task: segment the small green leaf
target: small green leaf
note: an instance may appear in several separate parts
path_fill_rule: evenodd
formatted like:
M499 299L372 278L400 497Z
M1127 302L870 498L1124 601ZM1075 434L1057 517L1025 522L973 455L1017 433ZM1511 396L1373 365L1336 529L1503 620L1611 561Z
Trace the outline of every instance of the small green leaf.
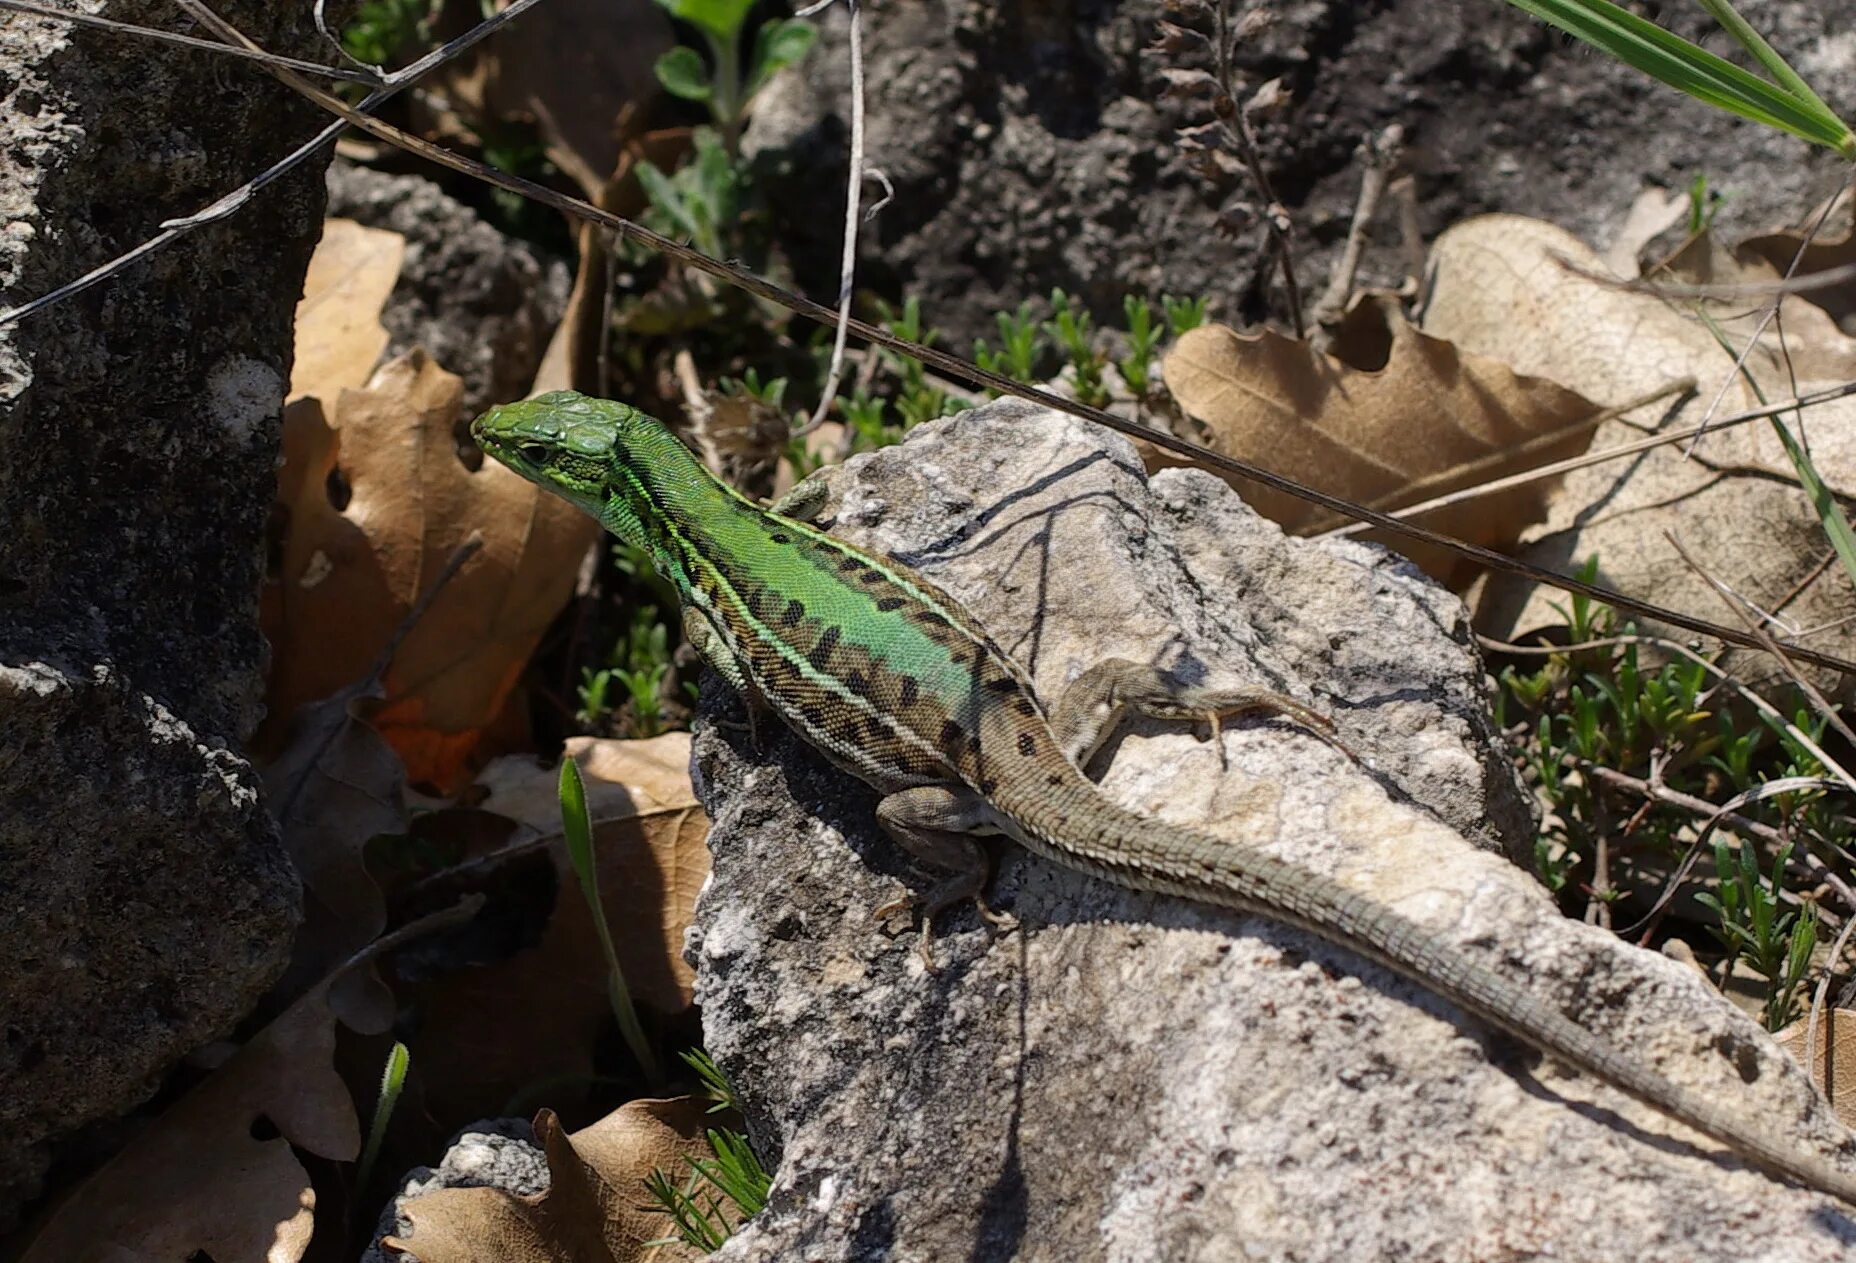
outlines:
M707 69L696 49L680 45L669 50L659 57L654 66L656 76L661 85L672 94L681 98L696 101L708 101L715 91Z
M793 18L765 23L757 33L751 59L746 95L752 97L776 72L802 60L817 42L817 28L803 19Z
M728 40L739 32L755 0L656 0L674 17L690 23L715 38Z

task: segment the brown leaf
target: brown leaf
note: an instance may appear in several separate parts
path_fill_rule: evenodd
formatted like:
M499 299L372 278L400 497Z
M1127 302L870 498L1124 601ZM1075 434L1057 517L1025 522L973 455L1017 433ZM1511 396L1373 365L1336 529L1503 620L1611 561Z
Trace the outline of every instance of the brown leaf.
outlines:
M311 396L331 398L344 388L358 387L365 383L388 345L389 336L380 319L381 312L396 283L407 245L398 233L366 227L352 220L333 218L324 222L323 234L310 260L295 318L295 348L289 399Z
M1807 1053L1806 1042L1808 1019L1796 1021L1777 1033L1774 1038L1806 1069L1832 1106L1839 1119L1848 1126L1856 1127L1856 1010L1827 1008L1817 1024L1816 1048Z
M1823 312L1794 294L1781 304L1783 341L1771 330L1740 371L1689 300L1626 290L1609 281L1596 254L1566 230L1538 221L1503 215L1479 217L1450 227L1432 247L1432 289L1424 320L1428 331L1609 404L1621 404L1690 376L1700 385L1686 402L1641 408L1601 429L1594 445L1603 448L1642 438L1645 429L1691 427L1713 408L1715 418L1856 377L1856 341L1840 333ZM1562 570L1596 555L1600 581L1646 600L1714 620L1724 617L1719 595L1677 556L1664 532L1677 534L1703 569L1790 628L1810 628L1814 648L1847 656L1856 644L1848 577L1838 565L1820 566L1827 550L1822 527L1770 422L1761 420L1569 473L1551 493L1545 520L1526 533L1524 555ZM1856 400L1818 404L1791 426L1808 440L1817 471L1840 497L1856 487ZM1475 616L1479 627L1505 641L1565 622L1560 594L1501 577L1490 582ZM1709 315L1735 346L1742 346L1766 302L1739 297L1708 304ZM1748 275L1744 267L1703 243L1679 258L1687 274L1734 280ZM1746 657L1742 678L1790 690L1768 659Z
M479 779L488 792L481 806L524 827L513 842L546 837L556 874L556 899L551 920L538 945L498 964L451 974L423 986L417 1000L423 1022L410 1044L434 1109L450 1117L492 1112L506 1099L512 1084L591 1076L596 1035L611 1023L603 959L592 919L559 839L558 770L517 755L492 761ZM693 1002L693 975L680 954L697 895L709 872L706 822L689 780L689 734L672 733L639 742L571 738L565 752L581 765L592 822L599 888L626 981L636 1002L668 1016L681 1013Z
M88 1260L172 1262L198 1257L292 1263L304 1257L312 1234L315 1191L292 1146L335 1161L353 1161L360 1149L359 1125L349 1092L333 1067L335 1026L327 998L333 976L308 992L195 1089L153 1121L54 1211L19 1263L81 1263ZM253 1131L267 1119L275 1130L260 1140Z
M313 699L328 697L365 674L425 587L473 532L484 542L406 636L383 678L387 700L374 716L377 729L404 758L409 779L450 790L465 782L477 743L513 689L540 635L570 596L578 564L600 528L591 519L492 461L472 470L460 455L456 433L461 382L416 350L381 367L364 390L343 390L324 423L320 404L304 399L287 412L280 499L289 518L282 559L265 613L274 658L268 698L273 718L260 742L274 748L280 720Z
M1202 326L1183 335L1163 362L1166 385L1184 412L1205 426L1208 445L1328 492L1380 508L1396 508L1578 452L1590 439L1584 423L1598 408L1555 383L1521 376L1495 360L1461 353L1451 343L1420 333L1386 303L1357 304L1338 331L1332 356L1268 330L1248 336L1222 326ZM1424 524L1490 546L1504 546L1538 513L1543 494L1537 485L1425 515ZM1236 483L1247 502L1291 531L1326 529L1341 520L1303 501L1247 482ZM1450 573L1448 557L1414 556L1439 575Z
M402 832L406 823L404 768L398 756L364 718L378 692L372 679L296 711L282 754L263 772L266 792L292 861L305 886L305 918L298 932L289 974L281 985L283 995L295 993L306 979L322 976L375 939L386 925L385 900L364 862L363 847L376 834ZM369 970L354 970L331 999L346 1021L358 1029L381 1029L391 1018L391 1000Z
M1796 264L1794 275L1802 277L1856 264L1856 228L1850 227L1848 197L1840 192L1841 208L1833 208L1824 222L1831 228L1808 238L1805 230L1793 228L1752 236L1741 243L1735 253L1744 261L1761 260L1773 275L1783 275ZM1829 289L1811 292L1810 299L1840 323L1856 315L1856 285L1846 282ZM1821 207L1805 217L1806 224L1818 222Z
M671 1261L701 1257L683 1247L651 1247L647 1243L670 1234L670 1219L652 1209L643 1181L656 1169L666 1170L679 1185L688 1173L686 1158L711 1156L705 1137L708 1102L702 1098L684 1097L665 1100L635 1100L588 1128L567 1136L552 1111L541 1110L533 1125L548 1159L552 1183L545 1193L523 1198L496 1188L444 1189L411 1199L403 1206L412 1231L404 1238L384 1238L382 1245L391 1252L415 1252L422 1263L629 1263L649 1257Z

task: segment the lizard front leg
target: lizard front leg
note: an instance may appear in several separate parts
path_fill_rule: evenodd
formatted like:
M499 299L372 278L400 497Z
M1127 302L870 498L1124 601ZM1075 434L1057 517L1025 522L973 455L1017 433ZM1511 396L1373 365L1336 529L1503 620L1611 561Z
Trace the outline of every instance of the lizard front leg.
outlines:
M1179 684L1151 665L1112 657L1094 664L1067 687L1052 712L1051 724L1061 749L1082 769L1130 709L1158 718L1210 722L1212 739L1218 740L1222 719L1246 713L1261 712L1286 716L1351 756L1351 751L1334 739L1334 724L1326 717L1286 695L1255 687L1212 688Z
M704 615L697 608L686 604L682 612L682 626L685 638L703 662L720 674L742 700L747 716L745 727L756 748L760 746L758 720L767 707L759 692L747 677L740 663ZM733 721L719 721L739 732L741 726Z
M986 922L1000 929L1014 928L1015 920L990 908L982 895L990 874L990 864L977 836L1001 832L995 808L978 792L961 785L933 785L908 788L887 795L879 801L875 815L881 828L909 854L927 866L950 874L922 894L909 893L874 910L878 920L905 909L916 909L921 921L920 953L928 970L936 969L932 951L932 932L934 916L962 900L971 899Z

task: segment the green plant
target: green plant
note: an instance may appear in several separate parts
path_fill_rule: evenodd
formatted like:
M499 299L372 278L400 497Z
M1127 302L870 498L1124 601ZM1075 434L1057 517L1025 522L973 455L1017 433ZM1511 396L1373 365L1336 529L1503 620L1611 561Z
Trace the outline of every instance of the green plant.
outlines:
M615 648L611 665L601 668L584 668L579 689L580 707L575 718L585 725L599 724L622 705L629 717L629 735L642 738L660 735L666 728L662 697L663 683L672 666L669 632L655 605L635 607L625 635Z
M1699 0L1702 5L1771 78L1762 78L1606 0L1509 0L1514 5L1603 50L1635 68L1710 105L1832 149L1847 160L1856 159L1856 136L1789 64L1753 30L1727 0Z
M763 381L757 369L749 367L739 379L725 376L717 378L717 391L723 395L751 399L777 411L782 407L789 380L785 377L776 377Z
M1163 294L1162 303L1171 336L1176 339L1188 331L1204 324L1207 316L1208 299L1202 296L1197 298L1186 298Z
M682 1051L679 1056L698 1076L712 1102L710 1113L732 1110L741 1113L741 1104L731 1082L706 1050L701 1048Z
M1001 349L994 353L983 338L975 341L975 361L981 368L1007 376L1019 382L1030 383L1037 380L1036 363L1045 345L1041 325L1031 314L1031 303L1026 299L1015 312L997 312L994 317L1001 338ZM996 398L1000 392L991 391Z
M1107 359L1091 344L1091 315L1059 287L1051 292L1053 316L1043 327L1066 355L1074 373L1073 386L1077 401L1100 408L1110 400L1102 379L1102 371Z
M358 62L377 67L386 66L404 48L412 44L429 42L433 0L364 0L340 34L343 49Z
M1705 174L1698 173L1692 180L1687 191L1689 212L1687 230L1692 238L1710 230L1719 211L1726 198L1720 191L1711 187Z
M662 1089L664 1078L644 1034L620 967L598 887L590 823L583 782L577 765L571 757L563 757L558 786L564 838L570 863L591 913L607 968L608 1000L622 1036L653 1087Z
M682 237L710 257L722 257L727 253L726 238L738 220L746 175L725 147L719 134L711 128L696 128L692 134L692 159L668 175L646 160L636 165L636 174L649 202L644 218L647 226L669 235Z
M710 58L707 65L697 49L682 44L661 55L654 68L657 79L672 95L707 104L731 161L736 153L740 129L753 96L781 69L803 59L816 41L816 28L802 19L773 20L760 25L745 67L741 55L741 40L754 0L656 0L669 14L695 28L703 40Z
M1123 306L1129 345L1128 353L1116 361L1117 370L1128 390L1138 398L1146 396L1151 386L1150 372L1159 339L1158 332L1152 323L1152 308L1146 300L1131 294L1124 296Z
M722 1127L705 1131L714 1159L685 1158L692 1172L680 1187L664 1169L654 1170L644 1183L658 1210L671 1218L675 1235L650 1243L654 1245L679 1242L703 1251L715 1251L727 1240L739 1223L759 1212L765 1206L772 1179L753 1152L744 1134ZM713 1103L709 1112L739 1111L739 1101L728 1078L705 1051L697 1048L679 1055L697 1073ZM726 1208L731 1202L736 1212L732 1222Z
M1719 924L1710 929L1728 951L1723 972L1730 972L1734 961L1742 959L1769 984L1763 1017L1768 1030L1777 1031L1792 1020L1798 987L1808 969L1817 934L1816 907L1806 904L1798 911L1783 911L1784 870L1794 848L1790 842L1780 846L1774 858L1769 879L1761 874L1757 851L1749 840L1736 849L1718 840L1713 847L1717 882L1716 891L1697 893L1696 901L1716 912Z
M1790 727L1768 714L1753 723L1714 702L1714 676L1707 661L1676 653L1653 665L1643 660L1642 638L1608 608L1575 596L1561 611L1570 645L1544 659L1502 669L1496 713L1522 749L1524 767L1549 811L1535 848L1536 869L1550 890L1611 909L1636 895L1650 914L1640 925L1652 925L1688 870L1690 858L1718 827L1738 830L1741 841L1713 843L1714 877L1695 898L1714 915L1709 931L1725 951L1724 973L1739 959L1764 981L1764 1021L1775 1030L1794 1018L1820 928L1809 890L1787 888L1788 864L1803 847L1839 855L1849 846L1852 825L1820 785L1825 770L1813 749L1828 720L1801 706ZM1735 818L1718 819L1713 805L1728 799ZM1761 872L1761 851L1773 857L1768 872ZM1596 561L1587 561L1580 574L1595 575Z
M396 1041L391 1049L384 1065L378 1094L365 1146L358 1165L356 1183L358 1188L366 1188L377 1161L393 1111L401 1094L410 1064L410 1052L404 1044Z

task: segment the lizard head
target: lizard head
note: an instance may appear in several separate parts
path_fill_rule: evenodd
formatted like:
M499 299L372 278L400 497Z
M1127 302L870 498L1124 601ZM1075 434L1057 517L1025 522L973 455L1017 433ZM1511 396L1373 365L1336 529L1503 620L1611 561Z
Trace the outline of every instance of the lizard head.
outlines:
M700 475L700 467L689 452L659 421L623 403L593 398L570 391L556 391L525 401L490 408L471 424L471 435L483 451L525 478L557 494L599 519L607 529L639 548L653 545L645 523L655 520L666 487L673 481Z

